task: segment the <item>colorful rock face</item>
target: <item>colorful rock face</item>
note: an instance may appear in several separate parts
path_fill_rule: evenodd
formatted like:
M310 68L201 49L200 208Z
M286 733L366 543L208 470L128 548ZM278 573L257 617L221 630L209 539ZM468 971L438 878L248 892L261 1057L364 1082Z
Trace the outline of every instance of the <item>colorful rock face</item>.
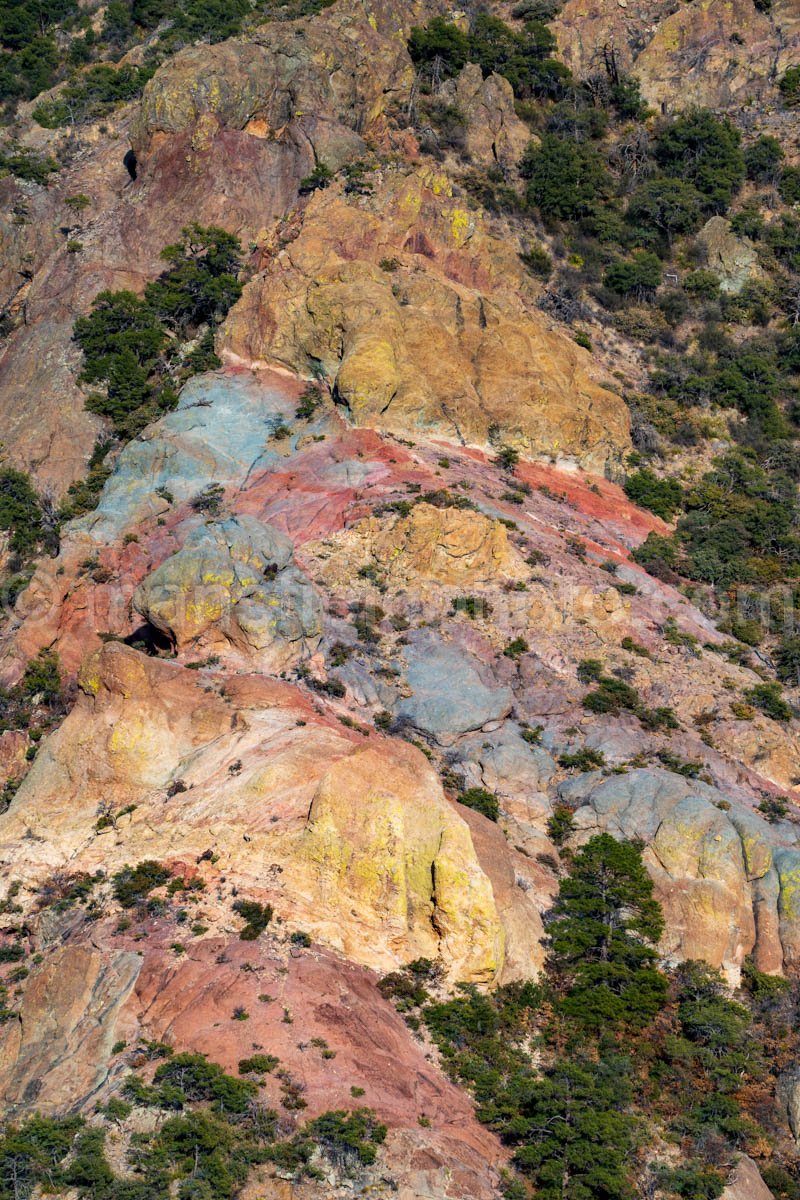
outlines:
M0 901L32 954L10 1018L0 1015L2 1114L93 1110L118 1091L141 1042L208 1054L228 1071L265 1046L279 1057L312 1116L362 1100L391 1125L384 1159L399 1200L497 1200L507 1149L482 1125L431 1045L379 990L380 976L429 959L440 992L538 980L547 956L546 919L564 871L552 817L568 808L573 852L599 832L639 843L665 917L662 960L704 959L737 985L747 958L768 975L794 975L800 966L800 842L795 821L771 821L769 803L793 802L800 777L798 727L735 701L762 681L759 664L726 656L724 635L691 595L643 571L630 552L671 526L628 500L618 482L634 445L620 378L641 384L645 367L613 331L593 357L553 315L511 215L485 210L463 176L425 154L401 116L420 98L406 43L412 24L451 11L444 3L338 0L308 20L273 22L236 39L181 48L45 190L0 179L0 295L10 326L0 369L4 453L55 499L80 478L103 423L85 410L72 323L103 287L141 289L163 269L160 253L187 221L222 224L244 244L246 286L215 335L220 368L193 376L170 411L109 457L112 468L93 511L63 527L59 552L40 558L0 629L0 676L11 689L41 650L59 654L71 711L45 738L14 728L0 734ZM565 59L581 69L610 37L654 104L673 96L730 109L763 87L797 42L797 18L778 0L769 18L746 0L727 5L566 1L555 24ZM469 63L435 93L460 119L469 160L524 191L517 166L532 136L507 80ZM726 294L760 278L759 251L716 215L697 236ZM132 926L115 891L114 876L140 863L162 864L170 879L139 900ZM583 704L598 669L627 684L641 701L604 714ZM71 195L93 193L79 257L54 234ZM240 1196L314 1200L321 1190L256 1172ZM724 1196L760 1199L757 1167L742 1156ZM271 910L263 932L243 939L242 900ZM797 1135L800 1085L787 1073L781 1099ZM314 191L307 179L323 163L339 177ZM121 166L128 140L138 155L135 181ZM270 1106L286 1100L272 1076L262 1089ZM745 13L753 46L730 40ZM95 890L86 906L69 900L75 883ZM10 215L24 194L31 203L24 226Z

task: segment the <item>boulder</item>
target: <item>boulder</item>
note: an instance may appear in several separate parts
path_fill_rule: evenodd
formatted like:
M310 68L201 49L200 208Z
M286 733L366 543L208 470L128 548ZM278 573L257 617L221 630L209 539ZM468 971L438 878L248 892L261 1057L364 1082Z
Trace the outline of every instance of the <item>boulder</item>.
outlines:
M486 685L482 680L478 660L455 642L444 642L435 636L422 634L415 637L405 651L407 684L410 694L398 701L397 713L420 729L431 734L446 744L459 735L502 719L511 711L513 697L510 688Z
M721 216L714 216L706 223L697 235L697 240L705 250L708 268L719 276L721 292L736 295L751 280L766 277L758 264L758 254L755 246L750 239L734 235L729 221Z
M719 1200L774 1200L774 1195L766 1185L755 1162L748 1155L740 1155L722 1194Z
M133 606L147 621L169 637L178 650L202 645L211 649L219 639L279 670L318 642L321 631L321 601L308 580L293 564L293 545L287 536L247 515L201 525L188 535L182 548L142 581L133 596Z
M470 157L487 166L499 165L507 170L515 170L531 139L531 133L527 125L516 116L513 90L509 82L501 75L493 73L484 79L481 68L476 64L467 64L456 78L445 83L437 94L440 100L457 108L466 125L466 137L465 148Z

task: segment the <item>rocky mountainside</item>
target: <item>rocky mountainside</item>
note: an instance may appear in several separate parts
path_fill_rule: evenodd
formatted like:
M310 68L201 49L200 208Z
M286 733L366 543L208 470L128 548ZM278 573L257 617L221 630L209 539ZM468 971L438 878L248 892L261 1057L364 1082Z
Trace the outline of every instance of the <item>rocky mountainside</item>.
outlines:
M800 638L797 631L800 326L800 14L793 0L502 4L457 11L437 0L339 0L278 5L50 4L29 28L27 0L0 19L5 120L0 141L0 517L5 604L0 636L0 1079L0 1197L155 1198L385 1196L448 1199L800 1196L800 1041ZM608 963L579 1004L595 926ZM620 886L618 906L597 918L593 906Z

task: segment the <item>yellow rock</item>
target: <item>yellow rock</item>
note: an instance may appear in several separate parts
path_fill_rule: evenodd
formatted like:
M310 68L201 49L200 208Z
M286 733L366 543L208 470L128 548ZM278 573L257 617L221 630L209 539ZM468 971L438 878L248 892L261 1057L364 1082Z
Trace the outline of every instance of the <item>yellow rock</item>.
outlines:
M306 376L320 363L356 422L400 434L433 430L468 444L486 445L493 425L503 439L530 457L541 455L602 470L619 462L629 447L629 416L623 399L594 381L590 356L562 333L533 305L533 286L512 247L488 235L480 215L444 198L435 175L391 173L368 201L355 202L331 189L310 202L300 235L292 244L290 258L279 258L268 272L250 284L222 330L221 350L231 361L286 367ZM384 269L391 258L400 264L396 270Z

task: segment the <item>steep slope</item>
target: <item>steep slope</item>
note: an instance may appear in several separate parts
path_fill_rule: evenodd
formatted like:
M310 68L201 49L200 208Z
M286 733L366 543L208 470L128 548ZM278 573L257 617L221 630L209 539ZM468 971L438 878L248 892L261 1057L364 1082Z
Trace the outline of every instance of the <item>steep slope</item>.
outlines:
M799 716L769 692L769 656L732 641L704 591L641 553L671 537L674 511L639 508L623 487L633 451L630 388L646 386L648 357L629 329L596 323L599 349L572 327L534 266L544 246L579 271L553 228L525 227L519 161L530 135L506 78L466 65L436 95L463 126L464 159L425 153L425 131L408 118L421 98L407 42L414 24L450 14L447 5L339 0L310 17L251 25L238 38L180 48L106 125L44 132L18 117L25 145L73 155L49 186L3 178L5 342L0 367L5 466L25 468L52 506L84 475L97 438L105 472L81 516L63 522L51 552L22 562L10 536L2 550L9 578L21 564L0 635L3 911L0 1052L5 1117L80 1112L106 1133L115 1170L131 1178L138 1136L163 1130L147 1092L167 1052L201 1054L253 1084L252 1056L274 1057L258 1092L287 1146L322 1116L364 1104L389 1128L376 1165L317 1138L315 1175L299 1159L252 1158L250 1180L227 1195L301 1197L370 1193L434 1198L518 1196L506 1175L512 1141L456 1081L485 1084L474 1063L460 1073L403 988L415 962L436 999L470 998L543 979L554 898L575 854L601 832L638 848L665 918L658 949L662 965L702 959L736 990L746 978L797 979L800 956L800 838L794 801L800 775ZM553 24L563 58L580 76L592 72L597 46L614 41L651 102L734 109L753 94L770 129L776 77L795 61L797 29L789 6L635 5L593 8L568 0ZM174 342L180 394L130 437L89 411L73 323L104 289L141 293L165 269L161 252L192 222L233 232L243 246L242 292L225 314ZM794 1042L776 1033L775 1077L757 1097L774 1142L741 1133L735 1148L792 1165L798 1081L786 1067ZM755 1163L725 1147L708 1155L731 1200L765 1187ZM754 42L730 51L731 32L745 19ZM686 469L697 478L713 451L699 444ZM659 1125L657 1150L673 1165L690 1151L670 1149ZM589 324L597 297L569 297ZM51 697L34 668L62 673Z

